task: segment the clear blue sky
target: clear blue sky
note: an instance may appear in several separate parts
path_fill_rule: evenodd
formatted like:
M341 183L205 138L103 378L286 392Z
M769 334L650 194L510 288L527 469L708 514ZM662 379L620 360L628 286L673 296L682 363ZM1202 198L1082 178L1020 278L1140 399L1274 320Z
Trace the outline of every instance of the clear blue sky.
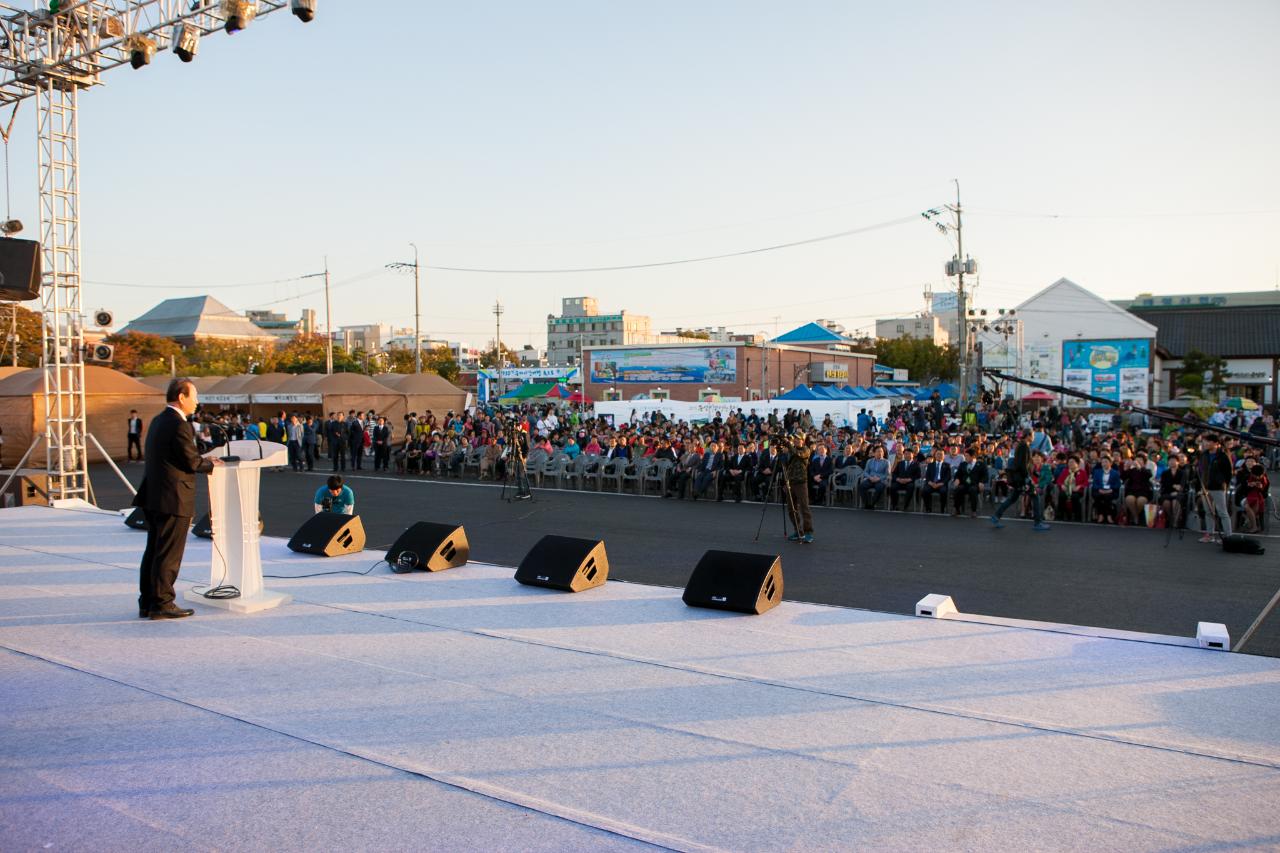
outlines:
M333 275L335 323L412 322L412 277L388 272L350 280L413 256L408 241L418 242L424 264L494 268L556 268L630 264L737 251L884 222L950 201L959 177L966 207L966 249L982 263L979 306L1010 306L1064 275L1106 297L1273 288L1280 268L1280 2L895 3L657 0L641 3L507 1L470 4L321 0L317 21L305 26L283 13L261 19L241 34L208 37L190 66L166 54L145 70L118 69L81 100L83 251L87 281L190 286L184 290L86 285L86 308L111 307L126 321L167 296L212 292L233 308L324 309L313 282L227 287L319 271L327 254ZM922 220L839 240L725 261L625 272L517 276L424 271L424 332L482 345L493 337L492 302L502 299L506 343L545 345L545 318L565 295L595 295L604 309L650 314L658 327L717 325L772 332L827 316L854 328L921 308L924 284L943 290L948 241ZM35 230L34 113L29 102L20 110L12 147L14 212Z

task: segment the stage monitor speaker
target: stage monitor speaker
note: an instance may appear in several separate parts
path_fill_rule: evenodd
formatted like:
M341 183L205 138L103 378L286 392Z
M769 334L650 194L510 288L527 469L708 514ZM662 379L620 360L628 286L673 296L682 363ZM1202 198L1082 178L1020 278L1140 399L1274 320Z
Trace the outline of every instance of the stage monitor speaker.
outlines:
M361 551L364 547L366 539L360 516L329 512L321 512L313 515L301 526L288 543L288 548L296 552L332 557Z
M753 614L759 614L773 608L783 599L783 576L780 556L713 550L709 550L702 557L695 568L685 588L683 599L686 605Z
M39 297L42 279L41 247L38 241L8 238L0 240L0 301L27 301Z
M194 523L192 530L193 535L200 538L213 539L211 513L206 513ZM264 530L264 522L259 512L258 523L258 532L261 536Z
M578 592L605 584L608 574L608 562L604 541L552 535L548 535L539 540L523 559L516 571L515 578L519 583L573 592Z
M434 572L465 565L469 558L469 544L462 525L425 522L416 522L402 533L388 551L385 560L395 573L405 573L417 569Z
M124 520L125 525L136 530L148 530L148 524L143 509L139 507L134 509Z

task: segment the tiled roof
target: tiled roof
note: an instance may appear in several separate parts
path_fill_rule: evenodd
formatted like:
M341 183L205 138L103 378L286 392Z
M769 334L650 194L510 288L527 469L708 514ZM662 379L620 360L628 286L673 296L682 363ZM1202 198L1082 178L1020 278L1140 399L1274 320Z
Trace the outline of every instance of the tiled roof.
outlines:
M815 322L811 322L772 339L776 343L848 343L850 340Z
M1251 306L1239 308L1130 308L1131 313L1157 326L1157 345L1177 359L1194 349L1210 355L1225 357L1280 357L1280 306Z
M208 295L170 299L164 301L128 324L120 333L137 332L175 338L187 338L204 337L275 340L275 336L253 324L247 317L237 313L215 298Z

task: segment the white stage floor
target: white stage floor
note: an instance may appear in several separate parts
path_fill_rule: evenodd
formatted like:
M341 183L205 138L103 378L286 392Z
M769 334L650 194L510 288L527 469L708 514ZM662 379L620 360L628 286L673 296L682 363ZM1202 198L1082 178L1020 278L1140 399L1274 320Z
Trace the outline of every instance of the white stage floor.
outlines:
M894 849L1179 850L1280 845L1280 661L1252 656L792 603L757 618L689 609L677 590L620 583L575 595L521 587L508 568L474 564L442 573L343 575L266 582L296 599L285 607L243 617L201 606L192 619L160 623L136 619L136 568L146 534L126 529L117 515L22 507L0 515L0 849L557 850L641 847L741 850ZM293 554L274 538L263 543L265 572L291 574L370 566L381 553L326 560ZM180 588L209 580L210 542L192 538ZM496 527L470 531L471 539L502 533Z

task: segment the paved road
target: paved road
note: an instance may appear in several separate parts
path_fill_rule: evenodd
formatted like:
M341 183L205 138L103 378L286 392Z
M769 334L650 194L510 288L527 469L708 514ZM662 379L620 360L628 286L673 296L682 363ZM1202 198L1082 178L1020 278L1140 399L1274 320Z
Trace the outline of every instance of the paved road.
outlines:
M536 490L534 502L503 503L496 487L468 482L394 478L365 472L349 476L371 549L388 547L411 522L426 520L465 524L475 559L514 566L545 533L605 539L614 579L682 587L704 549L783 554L786 598L898 613L913 613L914 603L929 592L951 594L963 612L1189 636L1199 621L1226 622L1233 638L1239 637L1280 585L1280 538L1267 539L1266 556L1240 556L1163 532L1055 523L1050 533L1033 533L1027 523L1012 521L1001 531L980 520L842 509L815 509L816 544L805 546L782 541L780 508L769 509L760 542L753 541L761 515L761 505L680 501L556 490ZM263 476L261 505L268 535L289 537L311 512L311 499L326 474L267 473ZM125 506L128 495L119 481L104 468L92 475L102 506ZM1255 637L1249 651L1280 657L1280 615L1278 611ZM129 465L125 471L135 483L141 478L141 465ZM207 498L201 484L198 497L203 513Z

